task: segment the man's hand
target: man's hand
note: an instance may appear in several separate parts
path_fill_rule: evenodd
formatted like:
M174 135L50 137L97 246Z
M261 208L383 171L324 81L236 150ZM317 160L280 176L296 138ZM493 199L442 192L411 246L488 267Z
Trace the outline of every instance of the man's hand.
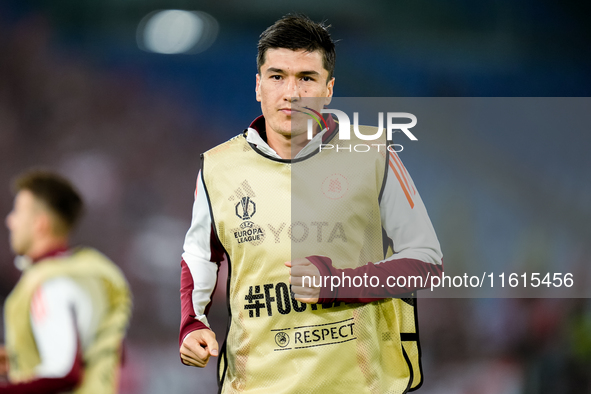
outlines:
M296 300L305 303L317 303L320 295L320 287L309 287L315 283L320 285L322 280L318 268L307 259L305 258L300 258L289 262L285 262L285 266L290 267L290 278L291 288ZM305 288L303 281L303 276L307 277L305 281Z
M0 344L0 378L2 377L6 377L8 373L8 359L6 350L4 346Z
M198 367L205 367L209 360L210 356L218 356L218 343L215 338L215 333L208 329L201 329L189 333L184 339L180 349L181 360L186 365Z

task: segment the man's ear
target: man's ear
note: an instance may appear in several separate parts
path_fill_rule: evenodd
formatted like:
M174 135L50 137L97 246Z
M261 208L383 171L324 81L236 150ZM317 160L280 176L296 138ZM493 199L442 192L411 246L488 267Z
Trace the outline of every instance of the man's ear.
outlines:
M335 78L333 77L327 84L328 94L325 100L324 106L325 105L329 105L332 100L334 86Z
M53 232L53 221L50 213L45 211L46 210L41 210L37 215L35 219L34 229L36 233L44 234L48 234Z
M259 103L261 101L260 86L261 81L260 76L257 72L256 77L256 85L255 87L256 99Z

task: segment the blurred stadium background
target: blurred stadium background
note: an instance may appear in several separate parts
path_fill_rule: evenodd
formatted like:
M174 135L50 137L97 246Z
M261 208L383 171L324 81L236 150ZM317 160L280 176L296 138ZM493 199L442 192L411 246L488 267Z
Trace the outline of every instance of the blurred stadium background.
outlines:
M0 214L3 218L11 208L10 179L34 165L57 169L74 180L88 201L88 211L75 242L96 246L123 267L135 294L135 312L127 344L127 360L122 378L122 394L215 393L215 366L202 370L181 366L177 350L179 266L183 238L188 226L200 153L242 131L261 110L254 98L256 42L261 31L288 11L305 12L315 20L328 19L337 45L336 95L348 97L470 97L591 96L591 26L588 22L591 8L589 1L412 1L277 1L103 0L3 0L0 4ZM509 267L524 267L529 261L542 267L570 267L582 278L589 278L591 205L591 165L586 151L591 144L591 134L558 129L554 135L540 135L534 130L523 130L519 136L509 136L483 133L463 139L461 145L431 145L429 161L407 152L401 154L422 194L440 239L447 264L466 266L483 259ZM591 393L591 304L588 299L428 299L419 301L425 378L422 394L482 394ZM9 292L20 275L13 266L5 226L0 227L0 302ZM211 321L219 339L224 337L225 324L224 283L215 295ZM456 154L455 150L481 152L484 157ZM508 173L506 167L486 164L493 162L513 163ZM155 13L175 9L192 13Z

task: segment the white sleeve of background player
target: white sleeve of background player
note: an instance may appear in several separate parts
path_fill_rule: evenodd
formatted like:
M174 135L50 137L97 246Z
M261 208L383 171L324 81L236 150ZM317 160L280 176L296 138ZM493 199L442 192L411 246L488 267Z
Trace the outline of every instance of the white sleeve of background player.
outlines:
M190 271L193 282L192 302L196 318L205 324L209 326L205 314L205 310L211 299L217 280L217 275L218 265L211 261L212 257L211 243L212 235L212 223L207 198L200 170L198 176L193 209L191 226L186 235L184 245L184 252L182 256Z
M38 378L59 378L64 377L72 370L79 344L79 338L78 327L81 319L87 321L92 313L92 304L88 295L73 280L63 277L58 277L45 282L36 290L31 304L30 317L33 334L35 339L41 362L36 368L36 374ZM83 322L82 326L88 325Z
M442 264L442 254L439 242L422 200L410 176L400 159L395 153L389 153L388 158L388 170L386 182L380 203L380 209L382 225L393 244L394 255L386 260L408 258L428 263L437 264Z

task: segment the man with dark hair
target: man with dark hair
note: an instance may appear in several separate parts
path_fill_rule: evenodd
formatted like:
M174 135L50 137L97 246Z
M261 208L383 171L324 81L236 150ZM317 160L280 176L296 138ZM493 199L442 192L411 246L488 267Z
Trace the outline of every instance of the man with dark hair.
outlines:
M24 272L5 303L5 347L0 347L0 372L8 372L8 384L0 385L0 394L17 393L116 393L122 341L130 318L131 300L128 285L121 271L109 260L94 249L87 248L69 249L69 235L81 215L83 203L79 194L67 180L53 172L33 171L21 175L14 184L15 198L14 207L5 220L10 233L10 244L17 257L17 267Z
M60 248L66 245L70 231L75 226L81 215L83 207L81 198L68 181L52 173L36 171L25 174L17 179L14 185L15 192L23 199L36 207L35 213L44 212L47 216L47 222L51 227L47 235L51 242L56 244L50 248ZM36 254L26 249L28 245L21 245L18 239L19 234L16 228L11 234L14 251L19 255ZM31 237L30 242L38 241L40 239ZM9 216L7 222L14 216Z
M303 16L289 14L260 35L255 92L263 114L254 120L245 132L203 154L202 169L198 176L191 226L185 238L181 277L182 318L179 341L181 360L185 365L204 367L211 356L218 356L218 344L206 318L216 283L218 263L226 257L229 265L228 298L230 321L218 368L221 393L402 393L419 387L422 382L416 322L416 301L409 293L425 286L425 279L442 273L442 256L439 244L423 204L410 177L396 153L374 148L358 157L320 148L322 143L340 147L337 122L330 117L320 119L311 139L307 134L307 120L331 102L335 80L333 76L335 57L334 44L325 27ZM318 279L342 276L361 278L370 275L385 284L388 277L415 277L415 281L400 287L342 287L333 292L317 284ZM385 136L376 145L386 146ZM350 144L364 141L351 137Z
M316 51L320 52L322 56L322 66L328 72L327 83L333 79L336 58L335 45L327 30L328 27L314 22L304 16L294 15L288 15L278 21L273 25L268 28L262 33L258 44L257 67L259 74L261 73L261 68L266 62L266 53L268 49L272 49L283 48L295 51L300 50L304 50L309 53Z

